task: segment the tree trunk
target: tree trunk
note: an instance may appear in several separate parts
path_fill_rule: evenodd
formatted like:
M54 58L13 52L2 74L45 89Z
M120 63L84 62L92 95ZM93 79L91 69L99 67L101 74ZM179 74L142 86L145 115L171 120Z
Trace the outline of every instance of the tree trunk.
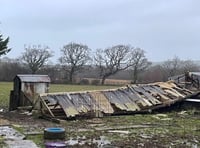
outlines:
M71 85L73 82L73 72L70 72L69 77L69 81Z
M74 67L71 67L70 71L69 72L69 80L70 84L73 84L73 77L75 72Z
M36 74L36 71L34 70L30 70L32 71L31 74Z
M102 78L101 85L104 85L106 78L104 75Z
M136 84L137 82L138 77L138 73L137 68L134 68L134 72L133 75L134 73L133 79L133 83Z

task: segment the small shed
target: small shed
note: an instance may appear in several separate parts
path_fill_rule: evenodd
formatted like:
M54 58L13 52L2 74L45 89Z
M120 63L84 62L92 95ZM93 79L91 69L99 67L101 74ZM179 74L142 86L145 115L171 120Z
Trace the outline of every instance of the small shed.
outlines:
M9 110L14 110L18 108L16 107L23 106L32 106L36 108L40 107L39 106L38 98L39 94L44 93L48 93L49 87L50 79L48 75L16 75L14 79L14 90L11 91L10 98L10 105Z

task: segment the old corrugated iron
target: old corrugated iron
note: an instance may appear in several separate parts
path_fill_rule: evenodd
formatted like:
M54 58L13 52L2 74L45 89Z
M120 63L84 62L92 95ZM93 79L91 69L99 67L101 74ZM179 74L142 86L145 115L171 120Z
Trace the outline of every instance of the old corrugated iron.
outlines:
M181 87L177 85L174 82L170 81L168 82L162 82L150 84L142 85L130 85L116 89L99 91L83 92L54 93L50 93L42 94L39 97L42 103L41 108L43 115L50 117L57 118L62 118L66 119L72 117L95 115L91 113L100 112L105 115L127 113L134 113L140 111L155 109L156 108L168 106L184 99L193 94L193 92Z
M47 75L34 75L28 74L30 75L27 74L25 75L16 75L18 76L15 76L19 78L21 82L37 82L35 83L42 82L50 82L50 77Z

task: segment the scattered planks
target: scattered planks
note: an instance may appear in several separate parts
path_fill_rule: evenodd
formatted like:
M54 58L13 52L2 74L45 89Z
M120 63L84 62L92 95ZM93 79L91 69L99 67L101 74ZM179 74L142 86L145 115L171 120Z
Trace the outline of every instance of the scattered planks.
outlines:
M152 110L156 108L160 108L162 107L169 106L179 101L183 100L194 93L194 92L188 90L177 85L171 81L166 82L161 82L149 84L141 85L130 85L116 89L99 91L77 92L71 92L51 93L41 94L39 97L41 104L41 110L43 115L49 117L61 119L67 119L75 117L92 117L99 116L99 113L102 113L103 115L128 114L135 113L139 111Z

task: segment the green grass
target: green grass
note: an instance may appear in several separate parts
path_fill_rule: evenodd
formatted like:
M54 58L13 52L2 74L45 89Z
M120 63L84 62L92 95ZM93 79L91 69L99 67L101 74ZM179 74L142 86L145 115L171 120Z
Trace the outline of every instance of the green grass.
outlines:
M82 91L95 90L99 90L110 89L118 87L116 86L104 86L88 85L73 85L57 84L50 84L50 92L67 92Z
M110 89L118 87L119 86L101 86L85 85L75 85L59 84L50 84L50 92L65 92L76 91L80 91L97 90ZM13 82L0 82L0 109L3 108L8 108L9 102L10 91L13 90Z
M0 110L3 106L3 108L7 108L9 103L9 98L10 92L13 88L13 83L11 82L0 82Z

